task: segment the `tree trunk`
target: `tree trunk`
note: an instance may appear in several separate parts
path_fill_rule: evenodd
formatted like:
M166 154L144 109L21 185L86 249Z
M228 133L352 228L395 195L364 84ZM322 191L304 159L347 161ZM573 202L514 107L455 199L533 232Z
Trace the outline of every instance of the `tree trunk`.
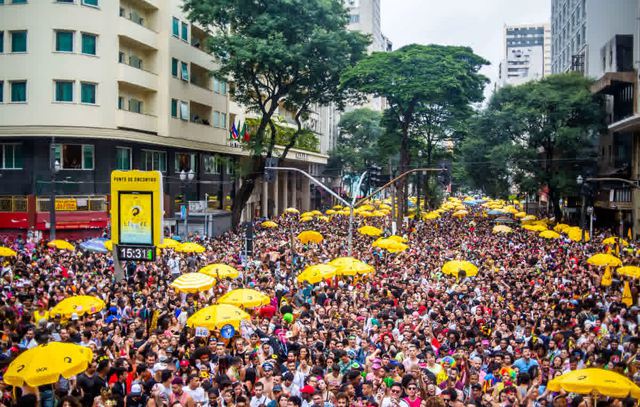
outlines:
M402 230L404 216L406 212L407 196L407 184L406 179L404 177L397 181L398 187L398 210L396 219L398 231ZM408 126L403 127L403 132L400 149L399 171L400 175L405 173L408 169L409 162L408 133Z
M232 222L232 229L236 230L240 223L242 212L253 192L255 188L256 181L264 171L265 161L263 157L256 157L252 156L251 158L253 162L252 170L245 176L241 177L242 184L236 195L231 208L232 216L231 220ZM250 217L254 217L252 213Z

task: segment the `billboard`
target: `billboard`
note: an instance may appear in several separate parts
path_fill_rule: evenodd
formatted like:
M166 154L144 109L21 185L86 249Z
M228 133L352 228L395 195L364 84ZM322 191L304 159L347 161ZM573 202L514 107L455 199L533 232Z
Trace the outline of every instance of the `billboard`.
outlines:
M144 245L155 246L162 243L163 198L162 175L160 171L113 171L111 175L111 239L115 245Z

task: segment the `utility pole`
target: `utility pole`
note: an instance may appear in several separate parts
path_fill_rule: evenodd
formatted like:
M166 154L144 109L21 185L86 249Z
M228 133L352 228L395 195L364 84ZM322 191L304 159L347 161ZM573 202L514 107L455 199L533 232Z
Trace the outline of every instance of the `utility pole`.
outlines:
M56 160L55 153L56 152L55 135L51 138L50 155L50 183L51 187L50 196L49 220L50 226L49 240L51 241L56 239L56 210L55 206L56 200L56 176L61 167L60 163Z

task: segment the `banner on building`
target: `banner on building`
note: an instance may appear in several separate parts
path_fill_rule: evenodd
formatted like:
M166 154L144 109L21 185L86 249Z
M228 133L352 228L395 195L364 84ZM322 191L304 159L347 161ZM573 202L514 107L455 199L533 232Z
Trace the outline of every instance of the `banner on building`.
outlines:
M55 210L58 211L77 211L77 202L75 198L57 198L55 201Z

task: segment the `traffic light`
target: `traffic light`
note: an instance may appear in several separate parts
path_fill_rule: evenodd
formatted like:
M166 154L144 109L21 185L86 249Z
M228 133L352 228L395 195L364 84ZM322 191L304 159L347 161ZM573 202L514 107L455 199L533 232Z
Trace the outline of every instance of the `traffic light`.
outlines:
M368 168L369 182L371 186L379 186L382 182L381 173L382 169L380 166L376 165L370 165Z
M275 179L275 171L277 170L267 168L270 167L274 167L274 168L278 166L278 159L275 157L267 157L265 161L264 177L264 181L267 182L273 182Z

